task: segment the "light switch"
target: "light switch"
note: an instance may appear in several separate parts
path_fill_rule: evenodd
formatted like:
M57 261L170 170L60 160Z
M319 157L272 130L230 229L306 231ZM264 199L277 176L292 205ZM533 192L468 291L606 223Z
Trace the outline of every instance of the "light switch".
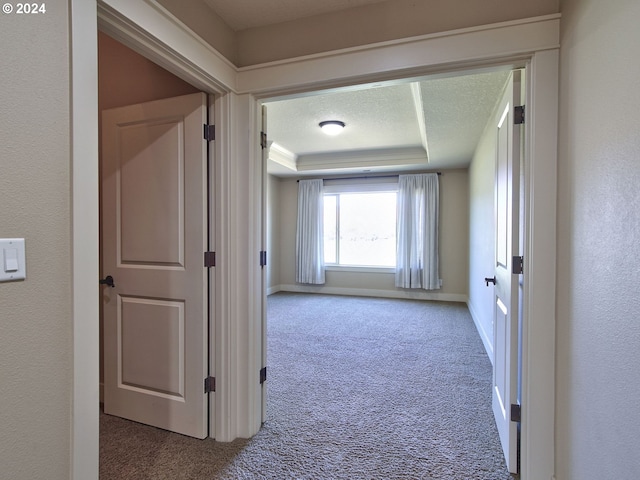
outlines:
M4 248L4 272L14 272L18 271L18 252L17 248Z
M23 280L26 278L25 238L11 238L9 239L0 239L0 282Z

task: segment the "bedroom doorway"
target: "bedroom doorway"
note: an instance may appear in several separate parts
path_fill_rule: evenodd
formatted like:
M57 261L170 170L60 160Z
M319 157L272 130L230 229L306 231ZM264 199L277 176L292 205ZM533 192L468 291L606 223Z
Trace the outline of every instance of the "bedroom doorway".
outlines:
M287 135L281 141L277 132L288 132L299 139L303 134L290 123L292 118L298 124L305 120L305 114L296 113L296 108L319 116L325 110L344 120L353 129L357 129L360 121L354 113L362 103L398 104L402 101L400 95L391 102L383 92L385 87L379 83L374 85L355 86L339 91L306 93L297 101L290 96L281 101L277 98L265 101L268 122L267 135L268 144L274 153L268 164L272 172L267 181L267 251L269 255L266 278L266 292L271 293L281 291L377 297L410 298L466 302L470 274L468 261L458 253L469 249L468 239L458 245L462 232L468 232L468 225L456 225L454 218L469 221L469 205L456 203L456 197L467 198L469 163L448 168L434 153L434 162L441 171L441 207L446 215L441 215L444 256L441 273L447 288L430 292L410 292L393 287L393 268L328 267L326 285L302 285L295 282L293 275L295 263L296 183L299 178L325 178L325 185L360 184L358 188L365 192L367 185L378 187L377 183L394 182L398 174L433 170L430 164L408 159L407 149L416 145L406 146L404 162L394 170L393 160L387 165L381 162L382 155L375 151L377 138L359 154L355 152L306 153L292 152L286 148ZM510 74L507 66L500 72L467 72L451 79L436 76L433 87L420 87L415 78L406 81L404 85L415 101L415 90L422 91L425 103L430 101L429 94L442 96L449 91L452 97L473 98L476 104L478 96L484 96L488 105L481 124L476 129L480 135L491 136L486 130L496 114L499 101ZM489 330L494 313L490 302L489 310L482 313L482 319L473 317L489 356L494 350L494 332ZM482 168L489 169L489 190L493 192L495 161ZM424 150L443 151L447 149L423 140ZM491 209L487 224L493 224L493 193L484 207ZM403 87L401 80L390 82L396 96ZM489 228L488 245L481 247L493 252L492 239L495 233ZM391 150L402 151L397 145L383 145L384 153L388 155ZM412 122L416 122L416 104L408 110ZM494 270L491 259L484 267L488 275ZM363 91L370 100L363 103L358 94ZM485 87L485 92L481 94L474 91L477 85ZM465 271L462 275L454 262L461 263ZM518 371L516 354L512 371ZM455 274L463 276L462 282L454 280ZM314 143L313 133L309 133L310 143ZM352 110L340 107L353 104ZM375 160L367 165L367 156ZM421 80L426 84L431 80L427 77ZM364 115L369 119L374 115L369 112ZM396 118L393 113L385 112L389 117ZM450 80L452 87L442 85ZM340 161L346 163L345 167L338 166ZM430 138L423 129L423 137ZM466 110L461 106L454 111ZM438 139L437 129L433 138Z

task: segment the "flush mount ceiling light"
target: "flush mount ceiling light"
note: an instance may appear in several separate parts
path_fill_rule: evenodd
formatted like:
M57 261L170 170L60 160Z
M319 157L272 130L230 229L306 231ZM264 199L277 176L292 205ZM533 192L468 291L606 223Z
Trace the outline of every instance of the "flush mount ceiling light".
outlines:
M345 127L345 123L341 121L333 120L325 121L319 123L319 125L324 132L329 135L336 135L340 133L343 129Z

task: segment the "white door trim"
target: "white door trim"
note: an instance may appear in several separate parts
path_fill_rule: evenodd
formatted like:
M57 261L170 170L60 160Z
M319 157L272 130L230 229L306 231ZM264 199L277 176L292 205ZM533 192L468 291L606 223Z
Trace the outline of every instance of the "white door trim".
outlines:
M524 164L525 192L525 205L524 274L522 351L521 474L522 480L554 478L555 428L555 372L556 290L556 232L558 101L559 75L559 49L535 53L526 71L527 105L525 127L525 160Z
M99 342L99 298L97 281L99 277L98 178L98 109L96 4L83 0L70 0L70 4L71 56L71 156L72 248L73 376L70 472L73 480L98 479L99 443L98 409L99 403L99 359L97 346Z
M96 5L119 13L109 18L118 25L118 38L205 91L221 94L221 116L216 119L222 129L228 129L225 146L220 147L224 168L232 169L218 177L218 183L230 176L240 191L225 191L231 203L254 221L257 207L241 195L257 183L255 174L243 179L236 160L256 171L260 161L257 147L247 145L247 137L258 143L256 109L259 98L352 84L436 73L450 74L463 69L511 64L516 60L528 64L528 105L526 161L528 245L525 258L525 317L524 322L522 480L552 478L554 466L555 352L555 237L559 15L445 33L237 70L152 0L98 0ZM97 47L97 10L95 1L70 0L71 16L72 179L73 211L73 320L74 338L72 478L77 479L98 479L98 360L95 346L98 341L98 297L95 285L98 275ZM259 270L251 268L244 279L233 273L236 266L248 266L240 254L242 249L255 247L250 240L240 247L233 245L240 233L258 233L257 225L240 227L228 219L218 226L233 228L233 232L216 233L218 240L227 242L233 264L222 266L220 275L232 277L229 283L218 278L217 285L230 285L227 292L218 292L216 312L235 318L231 325L216 324L217 369L226 368L229 383L225 402L218 398L216 416L239 419L226 427L224 438L253 435L259 427L259 387L254 369L259 362L260 322L254 307L241 300L258 295L253 280L259 279ZM240 285L249 278L252 287L241 293ZM224 97L236 90L250 95Z
M388 80L404 79L439 73L449 76L457 72L484 67L490 68L506 63L510 64L530 58L534 53L559 48L560 14L550 15L450 31L296 58L254 66L239 68L236 82L238 93L250 93L260 98L264 98L337 87Z

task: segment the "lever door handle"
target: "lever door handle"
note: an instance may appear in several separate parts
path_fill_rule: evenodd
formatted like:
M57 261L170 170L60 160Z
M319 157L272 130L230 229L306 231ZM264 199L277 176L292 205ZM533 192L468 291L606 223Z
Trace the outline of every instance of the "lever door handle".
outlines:
M486 277L485 277L484 281L485 281L487 287L488 287L490 282L494 284L494 285L496 284L496 280L495 276L490 278Z
M106 285L112 288L116 287L115 286L113 277L110 274L103 279L100 279L99 282L100 285Z

